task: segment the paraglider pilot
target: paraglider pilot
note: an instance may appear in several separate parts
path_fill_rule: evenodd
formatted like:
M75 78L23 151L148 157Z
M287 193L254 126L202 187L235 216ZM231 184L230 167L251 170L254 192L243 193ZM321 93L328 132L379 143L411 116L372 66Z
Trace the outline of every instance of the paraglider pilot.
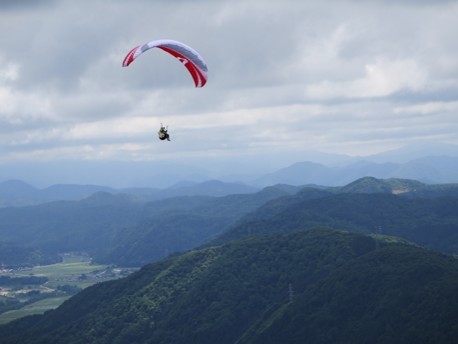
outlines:
M161 124L161 127L158 133L159 139L161 140L165 140L166 138L169 142L170 141L170 137L168 133L168 126L167 128L165 127Z

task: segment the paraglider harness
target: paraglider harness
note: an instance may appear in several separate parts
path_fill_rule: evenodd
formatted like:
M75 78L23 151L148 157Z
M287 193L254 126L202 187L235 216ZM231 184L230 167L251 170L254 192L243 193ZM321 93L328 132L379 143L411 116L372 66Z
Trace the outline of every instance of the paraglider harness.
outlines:
M168 126L166 127L163 126L161 122L161 127L158 133L159 139L161 140L165 140L166 138L169 142L170 141L170 137L167 131L168 131Z

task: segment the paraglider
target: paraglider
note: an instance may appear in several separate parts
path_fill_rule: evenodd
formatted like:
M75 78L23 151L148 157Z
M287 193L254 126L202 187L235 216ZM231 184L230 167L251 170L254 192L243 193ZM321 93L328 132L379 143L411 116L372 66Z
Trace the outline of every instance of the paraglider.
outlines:
M208 78L207 74L208 70L207 65L200 54L192 48L180 42L172 40L155 40L133 48L126 56L123 61L122 66L125 67L129 66L135 59L148 50L152 48L157 48L162 49L176 58L187 68L193 79L196 87L203 87L206 83Z
M160 140L165 140L170 141L170 135L168 133L168 126L167 128L162 125L162 123L161 122L161 126L159 131L158 134Z
M122 64L123 68L129 66L135 59L148 50L154 48L159 48L175 57L187 68L193 79L195 87L201 88L206 84L208 77L207 75L208 71L207 65L200 54L192 48L180 42L172 40L155 40L133 48L125 57ZM160 140L165 140L170 141L170 137L168 133L168 128L162 126L162 123L158 135Z

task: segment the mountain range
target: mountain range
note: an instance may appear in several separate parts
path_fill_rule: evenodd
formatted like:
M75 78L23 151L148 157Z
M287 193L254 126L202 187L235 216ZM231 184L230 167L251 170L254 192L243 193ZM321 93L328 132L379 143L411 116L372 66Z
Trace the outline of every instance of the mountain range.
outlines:
M40 162L36 161L22 162L9 161L0 163L0 181L22 180L32 185L44 188L54 185L101 185L115 189L140 188L166 189L184 181L198 183L214 180L232 183L240 183L257 187L261 187L281 183L299 185L313 184L330 185L344 185L358 178L369 176L380 178L401 178L414 179L429 183L443 183L458 182L457 172L458 145L442 143L425 143L406 146L393 150L365 156L350 156L303 150L292 155L285 154L277 155L272 152L262 152L257 156L218 157L206 158L184 157L179 161L151 161L147 162L125 161L79 161L73 160ZM296 173L288 177L288 169ZM304 168L297 174L302 164Z
M314 229L281 236L256 237L193 251L148 265L124 279L97 284L84 290L62 304L59 308L41 315L23 318L0 327L2 343L188 343L345 343L453 343L456 338L456 325L458 321L458 261L454 258L396 241L379 240L359 234L320 229Z
M458 183L458 157L430 157L411 161L406 163L386 163L382 164L365 161L359 161L346 165L330 167L318 163L308 162L300 162L279 170L245 182L210 180L200 182L182 181L166 188L155 188L143 187L118 189L105 186L93 185L59 184L40 189L18 180L9 180L0 183L0 207L31 205L60 200L80 200L100 191L116 194L128 194L140 201L151 201L182 196L223 196L231 194L241 194L254 193L265 187L281 184L293 186L319 185L334 186L343 186L357 179L370 176L380 179L388 179L392 178L417 180L427 184Z
M2 241L29 245L46 252L56 254L69 251L86 251L99 261L127 266L138 266L164 257L175 252L190 249L209 240L220 233L241 216L257 208L269 200L285 195L295 188L269 187L255 193L239 194L223 196L179 196L156 201L139 201L136 197L129 194L113 194L106 192L98 192L85 199L74 201L55 201L32 206L0 208L0 236Z
M288 233L293 230L321 226L370 233L377 231L404 238L423 246L430 247L445 253L452 253L458 246L458 238L454 226L458 224L458 184L447 184L431 185L412 180L396 179L380 179L365 177L341 187L299 187L281 184L267 187L259 191L221 196L197 195L178 196L152 201L147 201L131 194L115 194L100 191L83 200L50 202L32 206L0 208L0 234L3 241L18 244L26 244L48 255L69 251L86 251L99 262L124 266L139 266L164 258L170 254L189 250L216 240L235 240L254 234L271 234L265 228L273 228Z
M281 184L264 188L258 191L220 196L202 195L185 195L150 201L133 194L98 191L85 199L50 202L31 206L0 208L0 236L4 247L14 247L30 263L30 250L43 259L53 259L53 255L70 250L87 251L96 261L127 266L145 266L126 278L89 287L68 300L55 310L17 320L0 327L1 343L304 343L455 343L458 319L458 261L452 256L458 252L458 184L426 184L416 180L364 177L342 186L298 186ZM186 182L176 189L197 186ZM20 250L27 243L29 250Z
M81 200L89 197L98 192L104 192L119 195L119 194L126 195L139 201L151 201L182 196L223 196L231 194L241 194L252 193L260 190L260 188L239 183L222 182L215 180L210 180L199 183L191 182L181 182L165 189L149 188L129 188L117 189L109 187L96 185L56 184L46 188L40 189L18 180L9 180L0 183L0 207L33 205L56 201L67 200Z
M311 162L300 162L261 177L252 182L254 185L261 186L273 185L279 183L294 185L302 185L311 184L341 186L350 183L356 179L368 176L382 179L395 178L412 179L431 184L446 183L458 183L458 157L443 157L427 157L410 161L405 163L379 163L363 160L344 165L330 167L322 164Z

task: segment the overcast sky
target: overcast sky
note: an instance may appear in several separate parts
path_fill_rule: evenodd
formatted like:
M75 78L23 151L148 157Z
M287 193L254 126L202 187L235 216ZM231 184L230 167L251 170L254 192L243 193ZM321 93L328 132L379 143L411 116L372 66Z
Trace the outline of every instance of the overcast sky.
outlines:
M366 155L418 142L432 141L458 144L458 1L316 0L140 0L134 1L0 0L0 161L79 159L92 160L176 160L185 158L255 156L259 154L287 155L309 150L352 155ZM161 50L151 49L127 68L121 67L122 59L133 47L157 39L174 39L190 45L204 57L209 69L209 79L205 88L195 88L190 76L179 62ZM162 142L156 138L160 123L169 125L172 142Z

